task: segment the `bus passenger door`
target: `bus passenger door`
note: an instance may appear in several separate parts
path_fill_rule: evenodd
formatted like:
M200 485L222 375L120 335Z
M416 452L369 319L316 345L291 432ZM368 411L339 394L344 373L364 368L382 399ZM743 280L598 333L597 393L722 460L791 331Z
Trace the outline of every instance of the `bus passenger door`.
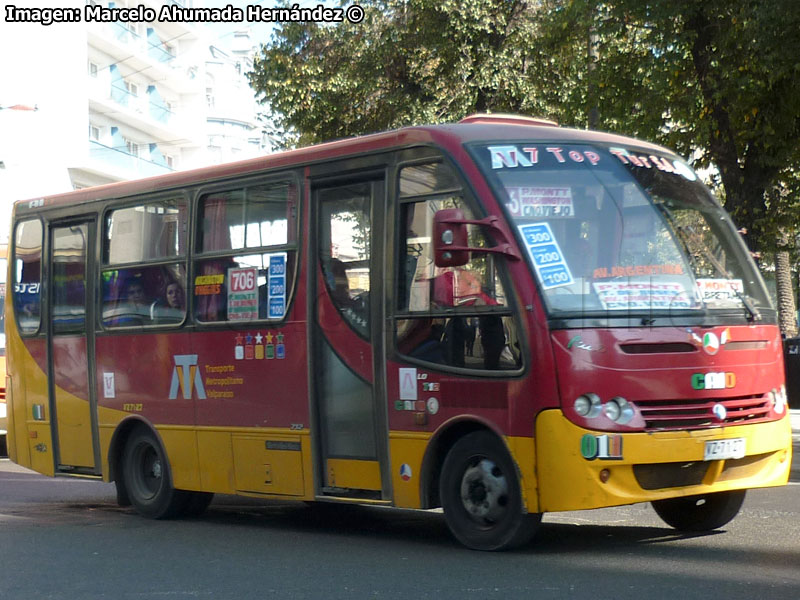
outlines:
M316 229L312 284L315 320L312 332L311 382L315 393L315 420L318 494L323 496L385 501L391 498L388 467L388 437L384 398L382 319L383 284L379 266L382 258L382 226L373 213L382 209L385 192L383 176L378 178L340 181L314 189L313 216Z
M56 472L72 472L88 474L100 474L96 393L92 375L94 362L94 311L95 283L94 256L96 224L94 220L73 221L53 225L50 229L48 338L49 372L49 397Z

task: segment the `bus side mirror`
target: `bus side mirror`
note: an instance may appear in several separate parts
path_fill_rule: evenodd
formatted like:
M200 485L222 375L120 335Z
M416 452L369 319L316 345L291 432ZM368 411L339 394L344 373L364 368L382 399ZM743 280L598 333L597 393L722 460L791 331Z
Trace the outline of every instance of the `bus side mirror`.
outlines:
M471 253L494 254L500 254L512 260L521 260L519 253L512 244L510 235L502 225L501 219L496 216L489 216L481 220L466 219L461 209L442 209L435 213L433 230L434 262L437 267L455 267L465 265L470 261ZM469 247L467 226L471 224L486 228L497 243L492 247Z
M470 253L468 247L467 225L463 213L460 209L443 209L436 212L434 216L434 262L437 267L451 267L462 266L470 261Z

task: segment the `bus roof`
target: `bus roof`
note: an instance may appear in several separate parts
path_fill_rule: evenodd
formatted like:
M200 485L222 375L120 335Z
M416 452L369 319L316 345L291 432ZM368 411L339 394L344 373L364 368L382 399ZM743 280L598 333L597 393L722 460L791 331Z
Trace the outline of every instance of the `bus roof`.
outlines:
M458 152L462 144L480 141L492 142L521 140L553 143L598 142L633 146L648 150L665 151L663 147L632 138L604 132L563 128L550 121L509 115L471 115L459 123L408 127L386 132L344 139L266 155L246 160L216 165L140 179L107 184L59 194L15 201L14 214L34 212L38 209L77 204L162 191L266 171L283 168L293 168L325 161L420 145L436 145L452 153Z

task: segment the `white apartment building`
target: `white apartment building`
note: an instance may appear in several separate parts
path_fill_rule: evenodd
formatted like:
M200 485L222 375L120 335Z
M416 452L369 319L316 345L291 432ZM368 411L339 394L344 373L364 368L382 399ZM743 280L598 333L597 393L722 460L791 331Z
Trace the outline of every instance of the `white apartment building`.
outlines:
M256 121L257 104L243 74L252 66L252 49L247 40L227 53L216 48L210 31L200 24L172 22L76 22L46 25L4 21L0 14L0 136L0 241L6 239L11 201L111 182L146 177L265 153ZM202 0L111 0L100 4L115 7L144 5L158 10L162 5L203 6ZM83 8L84 1L15 0L16 7L41 8L48 6ZM85 0L96 5L101 0Z
M255 49L248 28L233 32L229 50L216 45L210 46L206 63L206 90L208 134L208 161L212 164L228 162L258 156L270 151L270 144L261 124L257 120L259 106L245 74L252 69Z
M114 23L86 23L85 95L88 107L88 150L80 164L69 165L72 182L76 188L118 180L139 178L203 164L205 141L205 123L203 61L208 42L204 31L188 23ZM123 6L126 0L114 0L114 6ZM163 2L142 2L158 8ZM140 4L142 0L128 0L133 4Z

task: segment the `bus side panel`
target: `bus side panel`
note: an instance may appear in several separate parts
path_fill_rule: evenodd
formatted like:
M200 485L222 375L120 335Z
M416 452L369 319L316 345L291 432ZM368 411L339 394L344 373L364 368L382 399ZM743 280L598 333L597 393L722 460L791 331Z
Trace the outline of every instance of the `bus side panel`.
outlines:
M53 475L55 467L51 435L46 368L46 342L44 338L38 338L23 340L19 337L13 319L7 319L7 339L8 361L9 371L12 375L11 382L11 402L7 408L14 413L11 420L15 426L8 433L8 442L13 448L15 463L46 475Z
M282 429L272 431L240 433L202 428L197 431L197 445L200 474L200 490L217 493L234 494L289 496L310 500L314 497L313 473L310 430L294 431Z
M169 459L173 484L177 489L197 490L201 489L200 471L198 457L196 432L190 427L162 427L157 429L163 443Z
M197 332L193 334L192 343L205 392L205 398L196 397L196 424L201 427L234 427L283 428L299 431L309 428L308 382L306 348L306 324L302 322L289 322L278 326L260 323L244 329ZM174 367L169 364L170 374Z
M89 398L89 380L87 370L87 355L86 336L53 336L52 343L52 351L54 370L53 374L59 450L59 460L61 464L88 467L94 467L94 453Z
M193 366L189 335L161 333L154 334L138 333L123 336L109 335L96 337L96 386L99 407L113 410L104 413L111 421L100 420L100 427L117 427L119 412L139 414L151 423L158 425L181 425L192 426L195 422L195 409L193 398L197 397L194 374L197 369L195 357ZM192 387L184 387L187 378ZM171 386L174 374L175 386Z
M395 506L403 508L418 508L422 506L420 495L420 479L424 455L431 437L430 433L419 433L392 431L389 435L393 493Z
M201 486L201 490L217 493L236 494L236 483L233 459L233 450L230 432L210 429L202 429L197 431L197 441Z
M535 513L540 512L539 506L538 483L536 472L536 464L535 439L531 437L508 437L506 441L509 447L512 457L516 463L519 471L520 482L523 498L523 503L529 513Z
M313 489L310 449L306 434L301 442L298 436L309 432L305 323L294 322L275 327L260 323L251 328L167 333L163 332L97 336L97 383L101 436L101 453L106 461L108 445L115 429L126 414L138 414L158 430L169 456L175 487L232 494L238 491L298 495ZM255 490L252 482L261 477L261 490ZM257 446L260 452L248 451Z

